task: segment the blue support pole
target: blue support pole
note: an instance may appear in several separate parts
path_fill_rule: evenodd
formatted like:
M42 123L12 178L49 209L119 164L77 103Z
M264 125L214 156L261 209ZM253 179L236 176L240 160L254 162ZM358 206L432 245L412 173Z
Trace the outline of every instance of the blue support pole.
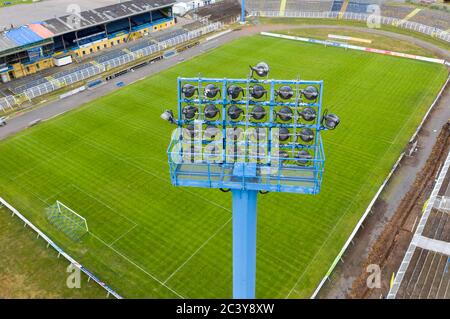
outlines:
M241 7L241 23L245 23L246 19L245 21L245 0L242 0Z
M255 299L256 266L256 236L257 214L257 197L258 191L252 190L232 190L233 226L233 299Z

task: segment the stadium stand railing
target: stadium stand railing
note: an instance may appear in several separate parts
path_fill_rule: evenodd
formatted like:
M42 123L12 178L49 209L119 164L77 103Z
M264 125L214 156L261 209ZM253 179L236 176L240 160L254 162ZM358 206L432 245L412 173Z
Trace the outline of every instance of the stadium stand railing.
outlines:
M107 285L81 264L79 263L55 243L44 233L4 199L0 197L0 207L4 207L11 212L12 216L16 216L21 219L24 223L24 225L29 227L37 233L37 238L41 237L43 239L47 242L47 247L51 246L58 253L58 257L62 256L74 266L84 273L89 279L89 280L93 280L99 285L107 292L107 296L112 295L117 299L122 299L124 298Z
M87 79L100 74L108 70L127 64L143 57L151 55L200 37L203 35L216 31L223 27L223 22L214 22L206 25L202 25L190 31L182 29L174 32L168 32L153 38L147 39L124 50L113 51L97 58L93 61L80 65L75 68L53 74L52 76L35 80L14 89L15 96L12 95L0 98L0 111L6 112L19 104L19 101L27 100L29 101L35 98L52 92L64 87Z
M426 206L419 221L413 238L408 248L402 261L395 277L391 288L387 296L387 299L392 299L396 298L396 296L402 284L405 275L411 262L415 252L418 247L418 241L421 237L428 222L429 218L438 196L438 194L449 170L450 166L450 153L448 153L447 157L441 169L428 201L426 202Z
M422 10L419 12L410 19L410 21L418 23L430 25L430 26L444 30L450 30L450 14L442 11L434 10Z
M315 0L317 1L287 1L286 7L286 11L291 12L321 12L332 11L331 9L333 5L334 1L319 1Z
M381 16L379 18L380 24L396 26L396 27L422 33L450 43L450 33L444 30L434 27L411 21L404 21L404 19ZM280 15L280 11L253 11L249 12L251 16L277 18L277 17L290 18L320 19L339 19L339 12L327 11L329 12L291 12L287 11L282 15ZM340 17L343 19L364 22L371 21L374 17L373 15L365 13L346 12Z
M241 15L241 8L240 1L236 0L223 0L213 4L195 9L187 13L197 20L205 19L209 21L228 23L232 23L236 21Z
M395 6L383 5L379 8L381 8L381 12L383 16L400 19L404 19L413 9L414 11L414 7L404 6Z

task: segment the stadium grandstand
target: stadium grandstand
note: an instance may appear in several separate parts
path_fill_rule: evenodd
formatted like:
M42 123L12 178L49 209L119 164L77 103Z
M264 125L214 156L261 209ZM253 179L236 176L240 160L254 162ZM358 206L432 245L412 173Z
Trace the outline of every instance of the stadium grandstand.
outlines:
M246 0L246 10L250 16L272 17L313 18L344 19L348 20L365 21L373 14L380 14L381 24L395 26L426 34L450 42L450 13L446 10L437 10L430 7L419 6L403 3L392 3L379 0L308 0L304 1L292 0Z
M416 231L397 273L394 282L388 295L389 299L397 298L402 299L450 299L450 169L450 152L446 160L443 165L440 173L417 227Z
M145 36L135 41L135 43L125 48L119 48L106 51L102 54L95 57L89 61L77 63L62 71L56 72L46 76L37 74L26 81L16 81L9 83L8 90L15 94L0 98L0 109L7 110L18 104L18 99L23 98L30 100L74 83L87 79L104 72L148 56L156 55L153 60L161 59L163 50L191 40L213 31L218 30L221 26L220 22L205 25L194 22L186 24L182 27L174 27L168 30Z
M198 8L192 14L193 18L197 20L203 19L207 19L209 21L220 21L228 23L236 22L236 17L241 15L241 6L239 0L227 0L214 3L210 5Z
M11 28L0 33L0 78L2 82L7 82L13 79L20 78L54 66L64 65L90 54L133 40L140 38L150 33L162 30L175 24L172 8L175 0L132 0L99 8L83 11L77 15L67 15L29 24Z

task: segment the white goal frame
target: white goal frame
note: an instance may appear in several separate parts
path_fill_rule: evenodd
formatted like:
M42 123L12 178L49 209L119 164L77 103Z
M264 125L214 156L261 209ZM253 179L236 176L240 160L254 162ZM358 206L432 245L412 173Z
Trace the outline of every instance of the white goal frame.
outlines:
M61 212L61 207L62 207L67 210L71 212L71 213L75 215L83 221L87 232L89 232L88 223L87 225L87 220L82 216L77 213L70 208L59 201L57 199L56 204L57 206L60 212ZM74 220L70 217L66 216L68 218L72 220Z

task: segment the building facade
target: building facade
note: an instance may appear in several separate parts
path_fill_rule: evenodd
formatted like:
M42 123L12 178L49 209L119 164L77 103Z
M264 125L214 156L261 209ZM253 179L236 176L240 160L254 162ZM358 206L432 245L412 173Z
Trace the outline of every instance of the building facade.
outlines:
M159 31L170 27L175 24L172 10L175 0L134 0L125 2L78 13L50 19L36 23L32 23L0 32L0 81L5 82L32 74L51 67L64 65L90 54L140 38L150 33Z

